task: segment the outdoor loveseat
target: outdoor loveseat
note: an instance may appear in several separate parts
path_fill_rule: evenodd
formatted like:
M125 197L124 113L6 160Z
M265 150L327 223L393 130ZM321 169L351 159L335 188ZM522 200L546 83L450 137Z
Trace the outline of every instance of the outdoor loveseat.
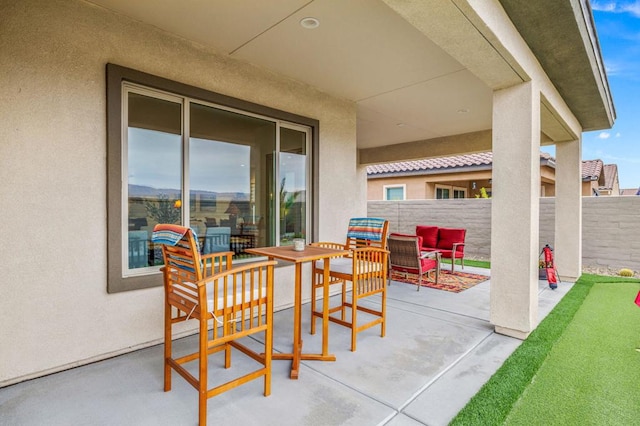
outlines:
M439 251L442 258L447 258L452 259L452 267L451 272L454 272L455 263L455 259L460 259L462 267L464 269L464 250L466 229L460 228L446 228L435 226L428 226L418 225L416 228L416 235L422 237L422 251Z

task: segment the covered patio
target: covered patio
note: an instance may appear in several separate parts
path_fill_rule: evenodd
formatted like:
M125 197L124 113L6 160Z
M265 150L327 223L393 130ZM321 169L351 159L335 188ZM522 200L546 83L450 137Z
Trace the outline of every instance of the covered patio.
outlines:
M284 189L286 154L295 154L304 165L301 186L290 190L304 198L305 242L344 241L349 218L367 216L366 166L370 164L492 150L494 156L491 234L491 281L457 295L394 286L390 289L388 338L362 335L357 353L348 353L344 331L331 328L331 346L340 360L334 364L305 364L299 383L277 372L270 399L246 385L212 401L209 416L239 419L248 413L267 417L274 424L313 424L315 419L336 415L335 424L406 423L438 412L447 419L463 405L449 398L475 393L471 372L480 369L478 387L521 339L528 337L560 292L541 291L537 280L539 248L539 146L556 145L555 249L563 281L576 280L582 269L581 133L612 127L615 115L588 0L447 0L302 0L189 2L141 0L24 0L3 2L0 31L0 76L7 98L0 106L0 187L4 242L0 342L12 342L0 351L0 414L19 423L120 423L153 424L193 418L195 395L177 382L168 396L160 391L162 323L164 295L159 265L149 261L154 250L137 252L143 263L135 267L127 250L132 233L142 229L131 220L151 218L142 201L133 215L135 189L168 190L179 199L162 199L176 222L190 227L205 209L228 216L226 227L240 229L223 195L241 195L244 223L268 245L279 245L287 231L286 209L277 204L279 186ZM201 194L191 179L190 145L196 138L207 143L207 160L216 156L222 143L247 155L248 163L217 158L231 173L201 181L219 186ZM292 264L275 268L276 350L287 350L294 283ZM175 184L137 185L131 164L136 157L152 166L165 157L175 163ZM161 151L155 141L138 157L128 136L140 130L158 133L177 146L174 151ZM238 170L244 170L241 189L225 186ZM296 148L281 143L285 135L304 136ZM286 363L277 361L275 368L284 374ZM202 113L201 130L197 130L197 110ZM218 168L203 160L206 172ZM246 397L258 409L247 410ZM224 134L232 124L240 131ZM248 210L257 206L263 217Z
M299 380L289 380L289 361L273 361L272 396L262 396L262 380L256 380L209 400L208 421L213 425L221 421L245 425L446 425L518 346L521 340L495 333L489 321L489 281L485 281L458 294L424 287L417 293L414 285L395 282L389 287L387 337L380 338L377 326L360 334L358 350L350 353L348 329L335 325L330 325L330 350L338 356L335 362L303 361ZM197 423L197 391L174 373L173 390L167 393L162 390L162 344L113 358L0 389L0 410L3 423L15 425L67 424L118 425L188 425ZM276 352L290 351L292 328L292 308L275 313L274 344ZM546 281L540 281L537 290L540 320L547 315L572 286L562 282L556 291L550 290ZM321 334L309 335L309 303L303 309L303 336L305 348L319 350ZM252 368L252 361L236 352L229 373L236 374L245 367ZM219 362L211 362L211 381L226 373ZM176 349L197 345L195 336L177 340ZM487 269L466 267L465 272L489 274Z

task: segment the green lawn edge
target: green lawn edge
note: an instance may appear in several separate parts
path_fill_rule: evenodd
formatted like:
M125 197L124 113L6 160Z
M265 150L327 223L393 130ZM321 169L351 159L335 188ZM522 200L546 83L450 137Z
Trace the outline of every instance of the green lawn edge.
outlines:
M556 306L529 336L512 354L488 381L449 424L454 426L465 425L499 425L503 424L511 410L533 378L544 361L555 343L560 337L589 293L595 282L638 282L638 279L621 278L587 274L583 274L570 290Z
M490 268L490 262L488 261L476 260L466 259L464 260L465 266L467 266L485 268L487 269ZM451 259L442 259L442 263L449 264L451 263ZM461 261L458 259L456 259L456 265L461 265Z

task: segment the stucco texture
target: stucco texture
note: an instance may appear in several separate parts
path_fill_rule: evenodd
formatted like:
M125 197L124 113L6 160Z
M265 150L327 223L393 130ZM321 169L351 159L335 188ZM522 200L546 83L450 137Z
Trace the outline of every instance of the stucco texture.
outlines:
M348 217L366 212L366 177L356 168L355 105L254 66L237 61L190 42L82 1L0 1L0 79L3 89L0 105L0 170L2 233L0 256L3 260L0 306L3 319L0 329L0 386L159 341L162 335L163 296L161 287L107 295L106 229L106 104L105 65L110 62L227 95L312 118L320 121L319 237L324 240L342 240ZM276 306L291 304L293 268L284 267L277 272L285 281L276 294Z

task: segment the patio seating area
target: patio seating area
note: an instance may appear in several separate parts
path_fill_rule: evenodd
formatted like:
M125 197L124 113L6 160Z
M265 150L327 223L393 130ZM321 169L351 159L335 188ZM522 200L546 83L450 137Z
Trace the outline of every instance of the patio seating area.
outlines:
M271 396L263 397L263 381L256 380L210 399L208 405L208 421L247 425L446 425L522 341L494 333L488 320L490 281L486 281L458 294L429 288L417 292L415 285L393 282L387 292L387 337L381 338L377 327L358 334L358 351L350 352L351 331L334 323L330 325L330 349L337 357L336 362L302 362L298 381L289 379L290 361L273 361ZM70 424L115 425L180 425L197 423L197 392L183 380L174 380L172 391L163 392L163 346L158 345L135 352L0 389L0 423L13 425ZM274 313L274 351L290 352L293 329L293 308ZM209 364L211 380L224 381L227 374L238 375L238 370L255 368L255 361L235 352L231 371L224 371L223 360L213 355ZM545 317L572 286L561 282L556 290L550 290L546 281L539 281L539 316ZM322 336L309 334L310 307L308 303L303 306L302 324L305 351L320 351ZM197 344L197 336L192 336L174 341L174 350L189 353ZM258 349L263 345L248 336L243 343ZM465 271L480 274L489 274L485 269L465 267ZM364 302L374 307L377 300L373 297Z

